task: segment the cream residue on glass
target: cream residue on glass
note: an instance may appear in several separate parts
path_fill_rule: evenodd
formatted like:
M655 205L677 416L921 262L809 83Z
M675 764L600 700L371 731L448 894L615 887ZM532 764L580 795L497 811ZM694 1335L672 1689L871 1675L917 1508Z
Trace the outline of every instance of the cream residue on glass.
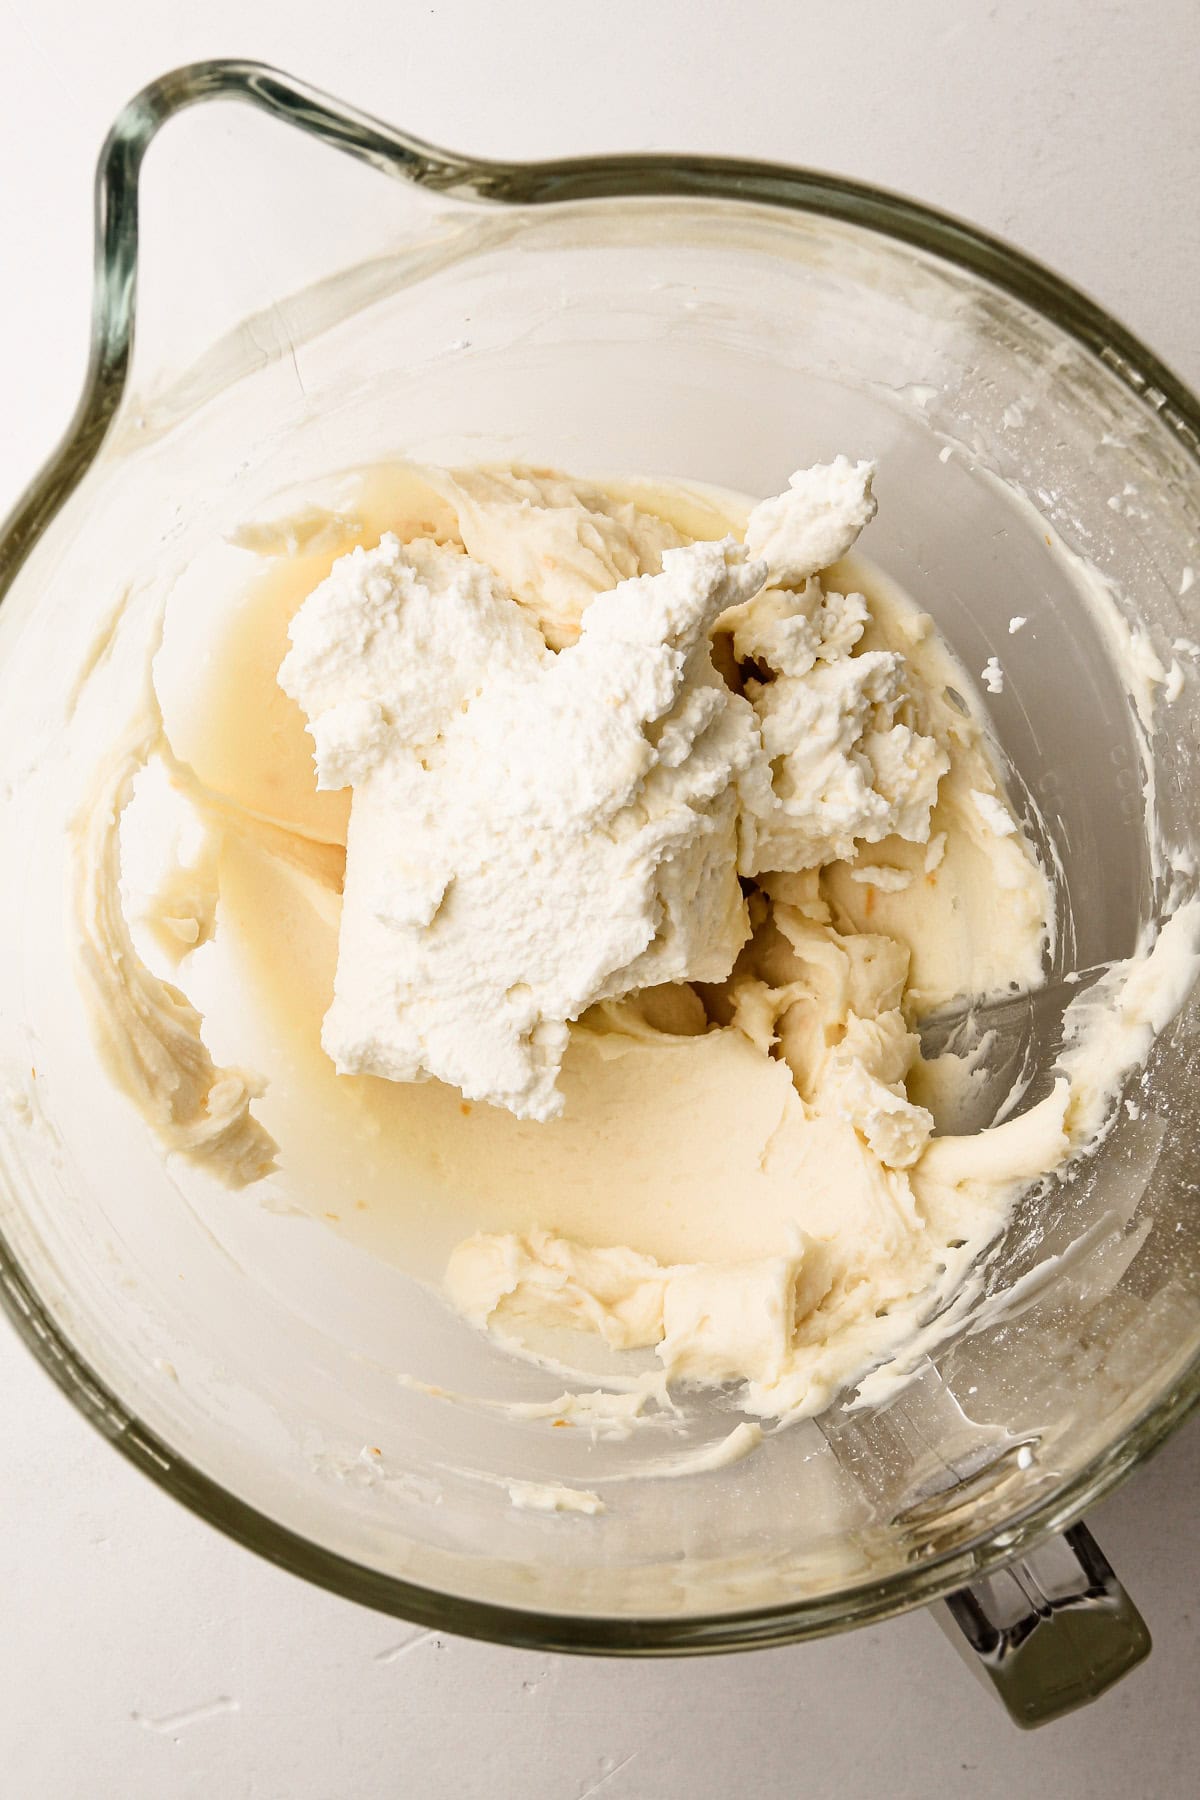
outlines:
M954 1058L922 1063L914 1025L949 1000L1040 981L1054 923L1049 884L1009 800L968 679L917 606L851 549L874 510L870 466L838 459L761 505L677 484L583 482L547 470L394 468L364 474L344 508L248 527L225 553L238 577L205 608L172 604L144 713L115 750L77 832L79 966L107 1063L164 1144L234 1187L284 1182L289 1200L445 1294L465 1318L511 1350L573 1364L572 1344L652 1353L665 1385L737 1386L738 1405L762 1417L808 1416L902 1355L956 1295L1026 1187L1096 1141L1115 1085L1178 1004L1195 968L1196 918L1185 907L1146 960L1117 971L1078 1019L1054 1089L1026 1112L967 1138L936 1129L965 1072Z

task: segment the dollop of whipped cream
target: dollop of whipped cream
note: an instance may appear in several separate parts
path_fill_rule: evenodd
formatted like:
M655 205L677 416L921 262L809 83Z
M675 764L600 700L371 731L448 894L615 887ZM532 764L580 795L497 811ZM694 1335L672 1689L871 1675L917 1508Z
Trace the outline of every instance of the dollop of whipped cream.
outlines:
M873 464L844 459L793 475L788 491L751 512L744 546L734 541L622 546L620 509L610 505L599 540L579 534L593 517L534 475L507 494L506 510L536 507L577 537L548 630L533 601L547 590L477 533L508 579L458 546L385 537L340 559L295 615L279 684L307 713L321 789L353 789L335 989L321 1039L339 1070L407 1081L435 1078L523 1118L546 1120L563 1110L558 1077L572 1022L596 1003L669 982L725 980L752 929L739 877L814 868L892 834L922 844L948 759L940 744L903 721L904 658L894 650L855 650L869 619L864 597L824 592L816 572L846 553L874 512ZM737 658L756 670L739 694L713 663L712 631L722 618ZM639 557L659 561L661 571L600 583ZM458 489L455 496L469 520L490 518Z

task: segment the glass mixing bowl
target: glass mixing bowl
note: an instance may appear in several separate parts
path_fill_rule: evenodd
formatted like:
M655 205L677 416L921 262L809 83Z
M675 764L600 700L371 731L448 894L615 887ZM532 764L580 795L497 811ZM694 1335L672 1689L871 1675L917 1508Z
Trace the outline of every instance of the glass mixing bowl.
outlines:
M1196 403L1140 345L1083 298L1009 249L906 201L785 167L662 157L504 167L433 150L266 69L221 62L164 77L124 110L100 162L94 353L84 395L65 443L9 520L0 550L0 1095L0 1290L17 1329L84 1414L155 1481L244 1544L356 1600L439 1627L532 1645L601 1651L699 1651L799 1640L956 1593L955 1612L1027 1721L1091 1693L1145 1650L1144 1629L1084 1534L1037 1552L1156 1446L1195 1402L1200 1374L1200 1217L1196 1202L1198 1008L1193 1001L1159 1041L1131 1106L1093 1160L1026 1197L985 1272L991 1295L1025 1285L920 1365L892 1405L785 1428L740 1465L684 1479L627 1479L648 1463L643 1439L599 1441L406 1386L403 1374L478 1398L551 1398L562 1379L511 1362L425 1291L312 1222L162 1161L140 1119L99 1070L73 978L63 922L69 825L96 759L136 704L143 648L165 594L213 541L292 496L318 496L331 471L400 455L446 462L504 457L776 492L791 468L844 451L880 462L870 555L924 603L969 670L1000 653L1006 684L987 709L1061 879L1060 969L1126 954L1164 903L1169 875L1151 856L1142 788L1149 768L1178 886L1195 866L1200 704L1191 674L1146 728L1118 671L1121 618L1141 620L1164 649L1196 629L1188 589L1200 522ZM554 1517L510 1507L503 1482L514 1477L600 1488L609 1506L599 1517ZM677 1430L698 1448L729 1429L713 1397L689 1399ZM1109 583L1111 614L1092 598L1072 551ZM181 114L144 168L143 153L163 122ZM1036 1551L1007 1588L1001 1567Z

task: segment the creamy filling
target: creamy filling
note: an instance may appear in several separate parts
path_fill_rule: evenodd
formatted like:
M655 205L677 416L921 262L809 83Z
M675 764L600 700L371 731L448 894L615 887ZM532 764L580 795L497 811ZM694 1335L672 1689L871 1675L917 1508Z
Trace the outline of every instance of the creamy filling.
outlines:
M920 1062L913 1024L952 997L1038 982L1052 916L1047 882L1010 807L964 675L915 605L848 550L873 509L868 468L838 461L761 506L630 482L603 488L542 471L391 471L366 483L346 511L246 529L232 557L260 571L196 656L196 620L169 620L153 697L78 824L80 970L110 1067L164 1143L232 1185L283 1181L292 1200L443 1290L464 1316L514 1349L562 1354L562 1327L615 1351L652 1351L669 1382L741 1385L740 1403L761 1416L808 1414L900 1350L956 1292L1023 1188L1095 1139L1115 1074L1138 1057L1191 978L1196 931L1185 922L1156 975L1113 976L1109 1000L1124 1022L1119 1057L1094 1013L1081 1017L1061 1080L1037 1108L971 1138L932 1135L952 1071ZM190 820L190 842L166 846L146 771L155 772ZM157 870L136 866L144 840L163 849Z
M322 1042L339 1070L405 1081L436 1078L521 1116L544 1120L563 1110L557 1079L572 1023L593 1003L670 982L724 981L751 930L740 879L816 869L890 836L923 845L948 751L898 712L909 697L904 656L888 648L859 648L869 616L864 596L824 590L816 571L848 550L874 511L871 465L839 462L796 474L787 493L751 511L745 536L763 552L751 559L733 537L665 548L572 494L565 478L490 476L485 501L462 502L476 539L503 544L504 530L479 531L490 505L515 533L522 556L493 551L499 567L520 573L521 601L474 555L424 539L403 546L393 533L340 559L296 614L278 682L308 715L319 789L353 789L337 972ZM598 577L648 552L660 566L594 594L572 572L595 536L607 552ZM530 583L544 567L558 636L567 637L566 596L575 600L574 640L553 651L537 623L549 610ZM730 671L715 667L713 634L719 620ZM569 521L579 550L574 561L562 541ZM1008 831L1017 829L999 800L990 800Z

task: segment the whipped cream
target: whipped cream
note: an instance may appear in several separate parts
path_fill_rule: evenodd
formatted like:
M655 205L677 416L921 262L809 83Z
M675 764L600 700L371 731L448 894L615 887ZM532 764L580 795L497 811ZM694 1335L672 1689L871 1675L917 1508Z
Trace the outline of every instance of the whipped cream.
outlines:
M764 570L731 541L667 551L662 574L625 580L590 606L578 641L556 655L486 568L459 552L384 538L378 549L344 558L296 616L279 682L309 714L321 786L353 785L337 977L322 1040L340 1070L406 1081L435 1077L524 1117L546 1119L563 1108L556 1084L571 1020L598 999L685 977L719 980L727 973L748 929L738 879L738 786L758 750L752 714L712 669L707 633L722 610L762 585Z
M77 833L79 964L107 1061L168 1149L233 1185L262 1181L263 1205L298 1204L388 1262L435 1284L500 1346L562 1366L564 1324L615 1349L653 1350L655 1406L670 1407L667 1385L740 1383L739 1405L762 1418L813 1414L848 1386L875 1397L967 1316L981 1295L980 1261L1024 1187L1085 1151L1112 1120L1114 1093L1189 988L1200 950L1194 906L1074 1008L1059 1080L1040 1105L973 1137L932 1134L952 1070L920 1061L914 1023L955 996L1038 982L1052 917L1046 881L1008 801L965 678L922 613L849 550L874 509L870 468L838 459L759 507L691 490L595 484L534 470L389 470L374 502L339 495L335 511L245 535L267 572L238 602L236 633L185 661L189 713L151 704L103 774ZM142 881L133 852L140 834L162 839L139 797L156 763L211 827L211 841ZM644 1393L598 1394L593 1344L579 1393L502 1408L515 1419L623 1433L669 1415L643 1415ZM760 1427L746 1424L718 1458L752 1450ZM540 1489L512 1503L550 1506Z
M611 511L597 512L562 479L493 474L441 479L440 490L458 503L467 542L494 557L493 568L458 546L385 537L340 559L296 614L278 682L307 712L319 788L353 788L337 974L321 1040L340 1071L410 1081L436 1078L524 1118L549 1119L563 1110L558 1080L571 1022L597 1002L663 983L724 980L751 929L738 877L816 867L890 835L924 843L947 752L896 715L905 697L903 656L891 650L855 651L869 618L864 596L823 591L815 570L846 552L874 511L871 464L838 461L793 475L788 492L752 510L745 549L732 538L667 548L665 528L641 535L660 572L628 575L586 605L574 640L553 651L544 632L551 615L565 639L566 594L637 562L633 535ZM736 657L760 671L737 694L714 667L711 634L723 614ZM556 554L529 528L512 528L537 502ZM549 569L549 602L534 581L534 569Z

